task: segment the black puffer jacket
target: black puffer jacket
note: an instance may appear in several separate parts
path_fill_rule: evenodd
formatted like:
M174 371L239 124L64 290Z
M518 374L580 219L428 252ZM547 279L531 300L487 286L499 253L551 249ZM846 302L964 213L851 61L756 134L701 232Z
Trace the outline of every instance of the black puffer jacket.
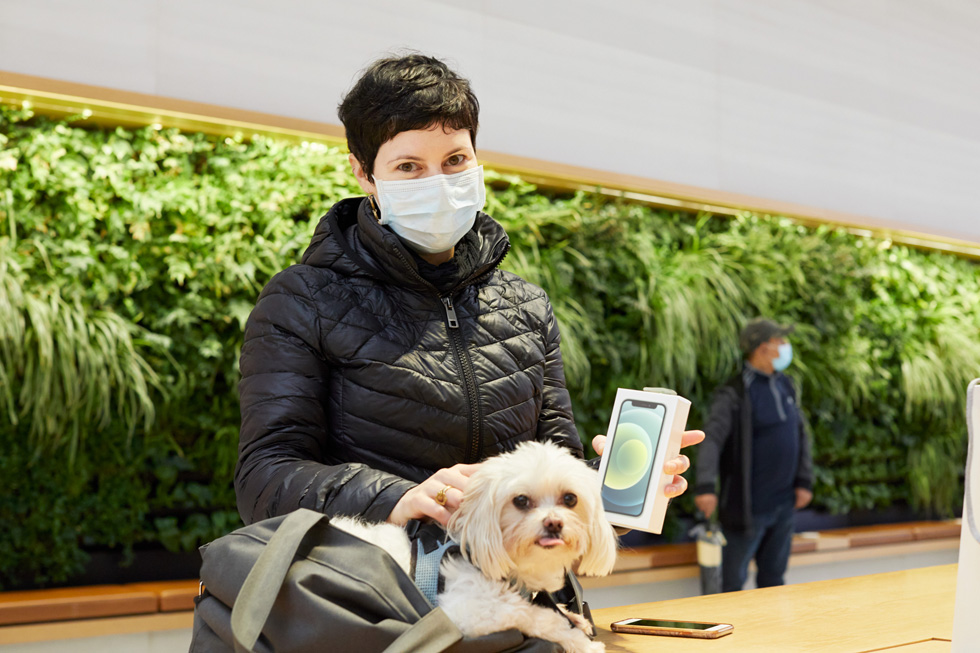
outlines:
M460 257L460 281L444 297L419 275L416 260L397 237L373 218L367 201L357 198L340 201L321 221L301 263L276 275L263 290L247 324L241 358L241 436L235 479L239 511L246 524L304 507L330 514L360 515L371 521L384 521L404 493L439 469L461 462L476 462L528 440L553 440L581 453L564 378L557 325L545 292L515 275L496 269L510 246L502 227L482 212L467 237L471 256Z

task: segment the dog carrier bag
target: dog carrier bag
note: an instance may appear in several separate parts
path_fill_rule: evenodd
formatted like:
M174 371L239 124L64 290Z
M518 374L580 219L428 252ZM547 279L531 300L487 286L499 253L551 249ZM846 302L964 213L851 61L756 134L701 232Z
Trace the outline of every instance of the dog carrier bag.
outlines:
M558 644L525 637L515 628L476 638L465 638L440 608L432 606L415 584L385 551L331 525L327 516L304 508L283 516L267 519L237 530L202 547L201 592L196 602L190 653L321 653L334 651L348 653L497 653L502 652L561 653ZM582 611L580 588L572 578L573 594L569 608Z

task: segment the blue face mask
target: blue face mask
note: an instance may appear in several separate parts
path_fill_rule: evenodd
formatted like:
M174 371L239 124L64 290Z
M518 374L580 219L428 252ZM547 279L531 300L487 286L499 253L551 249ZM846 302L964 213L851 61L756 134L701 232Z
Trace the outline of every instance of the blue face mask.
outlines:
M792 345L789 343L785 343L778 346L779 355L773 361L773 368L777 371L783 371L789 366L793 358L793 354Z

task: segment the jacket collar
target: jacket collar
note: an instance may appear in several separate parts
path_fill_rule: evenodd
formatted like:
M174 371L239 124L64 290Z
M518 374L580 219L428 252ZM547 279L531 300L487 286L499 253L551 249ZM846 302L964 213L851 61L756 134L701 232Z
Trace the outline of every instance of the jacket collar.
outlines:
M335 204L319 223L310 244L301 259L304 264L335 269L347 275L364 275L385 283L432 292L436 289L419 275L417 263L406 245L390 230L379 224L372 212L367 198L348 198ZM485 213L480 212L468 237L477 251L463 273L456 289L475 282L495 269L507 254L510 244L502 226Z
M747 388L755 378L759 377L771 382L771 380L781 374L777 371L774 371L771 375L757 368L746 361L743 364L742 377Z

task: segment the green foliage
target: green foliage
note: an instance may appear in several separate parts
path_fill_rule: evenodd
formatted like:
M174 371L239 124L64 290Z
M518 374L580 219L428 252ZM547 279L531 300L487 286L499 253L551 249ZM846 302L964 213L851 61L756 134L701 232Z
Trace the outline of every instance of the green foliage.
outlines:
M63 582L84 565L83 546L129 549L140 542L158 542L177 552L191 549L239 525L232 484L238 435L237 368L242 328L259 291L273 274L298 260L320 215L338 199L360 193L339 148L145 129L91 130L34 116L23 110L0 106L0 447L0 532L0 582ZM694 400L691 426L699 426L713 389L738 367L737 330L746 318L762 313L797 324L795 375L813 428L817 466L816 505L838 513L904 503L942 515L957 511L965 436L961 396L968 380L980 374L980 272L975 264L951 256L918 252L827 228L807 229L783 219L747 215L734 219L673 213L587 193L553 195L516 178L488 172L488 211L504 223L514 245L503 265L548 290L561 326L566 372L583 440L605 430L616 387L671 386Z
M132 486L116 498L121 512L146 497L137 519L119 528L112 542L90 520L78 519L67 536L51 539L51 574L0 561L0 583L27 578L63 578L78 570L77 547L83 542L129 546L147 539L187 550L227 530L236 512L232 485L237 443L237 361L243 325L260 289L274 273L296 261L308 242L315 221L333 201L355 188L342 152L316 145L296 146L259 139L249 142L153 129L94 131L33 116L4 106L0 110L0 388L0 438L9 457L25 464L28 473L5 475L0 490L6 496L44 470L52 477L43 485L58 501L84 505L91 485L113 477ZM83 464L75 458L103 448L121 452L130 473L121 477L108 463ZM173 524L193 537L170 538ZM0 518L5 524L17 514L4 506ZM39 513L31 519L40 523L48 519Z
M880 509L897 502L945 517L958 511L966 436L962 407L967 383L980 374L980 270L971 262L940 254L928 254L826 228L808 229L783 219L746 215L734 220L671 214L621 202L604 202L583 193L551 201L544 219L522 210L507 211L536 190L513 180L507 202L498 207L519 252L509 265L548 289L562 323L563 343L573 340L568 376L583 440L605 430L615 387L670 386L694 400L692 424L698 425L714 388L738 368L737 328L747 318L761 313L797 325L792 373L798 381L814 435L817 467L816 505L835 512Z
M0 540L0 574L4 583L32 581L40 584L66 581L84 565L88 557L81 547L98 545L128 549L145 537L143 519L148 509L149 496L142 479L140 460L133 460L127 449L125 432L114 432L96 447L87 447L80 451L73 464L69 466L64 456L46 455L35 459L27 446L18 446L17 433L0 428L0 438L4 454L0 459L0 513L4 526Z
M85 307L78 297L69 303L54 285L39 285L27 294L22 290L29 281L15 261L16 256L6 240L0 242L0 382L0 398L14 427L23 419L29 425L28 440L37 455L67 445L70 460L74 459L84 432L89 428L104 429L115 419L122 422L130 438L137 427L147 428L153 423L154 405L150 395L150 387L162 392L156 373L137 351L143 331L113 312ZM14 390L19 384L21 393L15 398Z

